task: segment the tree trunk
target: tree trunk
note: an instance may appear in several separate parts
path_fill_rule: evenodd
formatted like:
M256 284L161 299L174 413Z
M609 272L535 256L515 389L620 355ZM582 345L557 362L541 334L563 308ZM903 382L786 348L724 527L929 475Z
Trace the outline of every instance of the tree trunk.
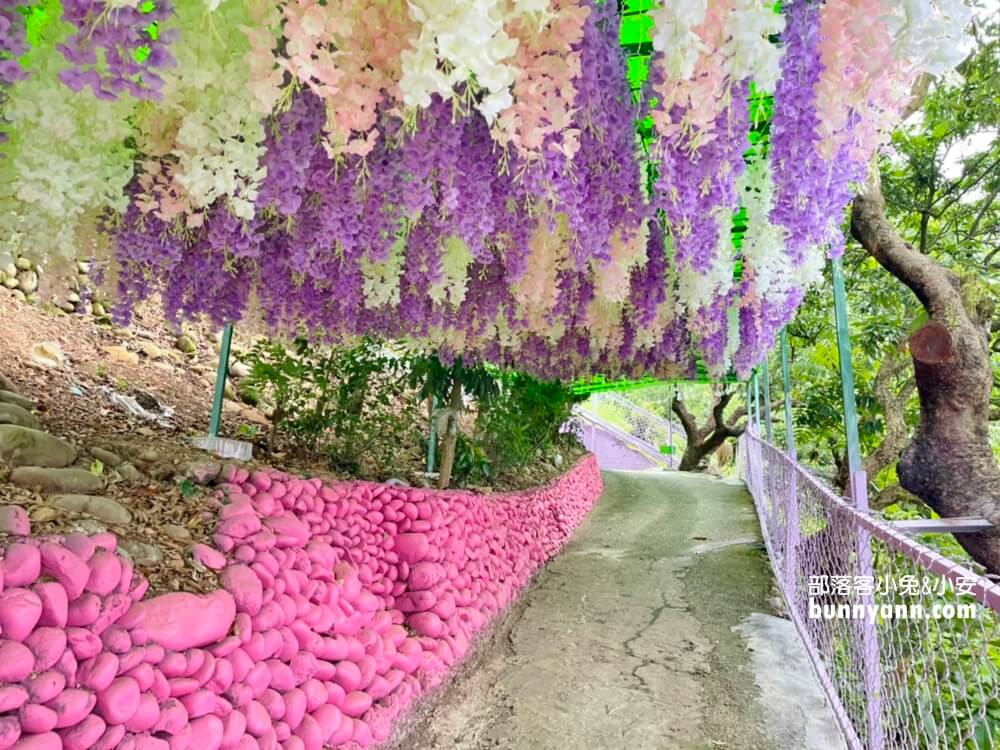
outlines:
M903 242L887 218L877 170L875 168L865 193L853 199L851 222L852 234L885 269L912 289L929 314L930 320L912 335L909 342L920 406L920 420L916 433L902 452L898 470L901 486L915 495L943 517L981 516L1000 526L1000 471L989 444L988 419L993 378L988 338L994 308L986 295L976 295L973 282L967 282ZM974 558L992 572L1000 572L1000 528L982 533L956 535L957 540Z
M734 392L728 391L719 395L713 407L712 414L706 424L699 428L694 418L679 399L673 399L672 410L681 423L686 435L686 446L678 467L678 471L699 471L703 461L721 446L727 438L740 436L747 425L738 426L734 425L745 413L745 409L741 408L734 413L730 423L726 423L724 412Z
M459 415L462 409L462 383L457 379L453 382L449 404L450 413L441 446L441 463L439 477L439 489L447 489L450 484L456 449L458 432Z

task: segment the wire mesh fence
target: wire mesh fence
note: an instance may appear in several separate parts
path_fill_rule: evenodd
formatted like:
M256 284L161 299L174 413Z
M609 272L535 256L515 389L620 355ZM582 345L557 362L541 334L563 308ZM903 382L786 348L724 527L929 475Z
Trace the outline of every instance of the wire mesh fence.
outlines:
M786 454L751 433L741 441L741 470L755 501L768 551L789 611L851 748L925 750L988 750L1000 747L1000 586L894 529L889 523L853 508Z

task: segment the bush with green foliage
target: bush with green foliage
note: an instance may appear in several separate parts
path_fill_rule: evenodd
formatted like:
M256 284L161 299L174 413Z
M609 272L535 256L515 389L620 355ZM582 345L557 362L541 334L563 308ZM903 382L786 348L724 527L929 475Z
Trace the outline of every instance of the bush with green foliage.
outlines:
M525 375L510 373L502 376L499 393L482 405L476 423L476 437L496 474L508 472L552 453L558 445L575 440L575 436L560 431L571 415L573 406L584 398L573 393L569 386L558 381L540 381Z
M299 337L289 346L277 341L260 341L247 358L252 371L242 386L259 398L265 397L274 404L273 425L269 443L272 448L281 437L289 440L294 446L325 459L332 469L378 478L394 474L401 446L416 446L423 426L418 401L408 383L409 368L406 361L380 343L366 339L349 348L318 347Z

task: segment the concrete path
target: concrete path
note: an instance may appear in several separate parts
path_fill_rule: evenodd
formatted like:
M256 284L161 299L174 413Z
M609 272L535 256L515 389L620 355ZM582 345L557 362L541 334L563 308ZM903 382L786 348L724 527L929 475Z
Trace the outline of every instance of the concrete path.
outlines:
M752 625L751 613L767 613L774 591L751 502L742 485L703 476L675 473L605 472L605 494L564 551L543 570L497 629L494 637L430 705L414 717L398 746L402 750L671 750L837 748L837 731L821 719L819 737L806 729L806 718L797 697L782 686L781 665L753 663L742 631L759 639L763 630ZM823 699L809 674L798 674L793 689L810 693L807 713L824 715ZM793 640L777 644L775 651L799 648Z

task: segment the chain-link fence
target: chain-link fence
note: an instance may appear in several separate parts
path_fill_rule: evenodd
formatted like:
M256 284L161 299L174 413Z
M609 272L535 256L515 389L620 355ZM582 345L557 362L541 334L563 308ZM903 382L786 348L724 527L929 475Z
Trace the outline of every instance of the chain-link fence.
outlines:
M852 507L787 455L754 434L746 434L740 444L742 472L756 504L767 548L787 605L851 748L924 750L934 749L989 750L1000 745L1000 586L894 529L890 524Z

